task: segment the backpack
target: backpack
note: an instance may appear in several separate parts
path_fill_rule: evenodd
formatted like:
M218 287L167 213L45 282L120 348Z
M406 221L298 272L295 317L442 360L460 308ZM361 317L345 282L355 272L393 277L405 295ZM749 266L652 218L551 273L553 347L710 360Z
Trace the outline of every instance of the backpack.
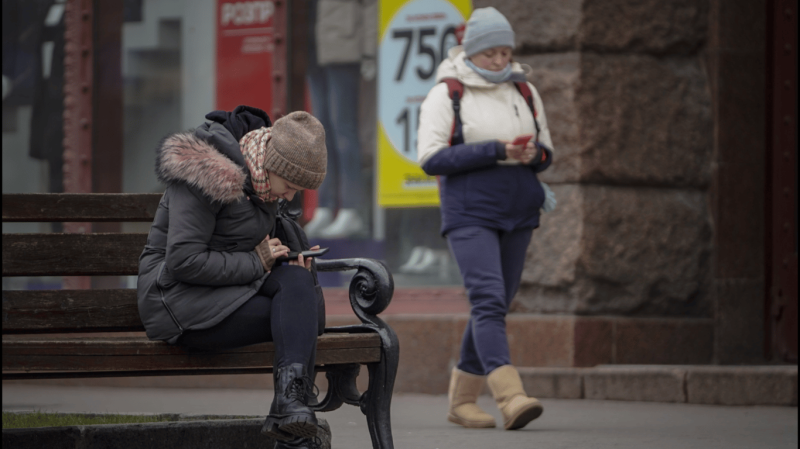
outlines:
M463 96L464 86L457 78L445 78L441 81L447 84L449 92L449 97L452 101L455 116L453 126L451 133L450 146L464 143L461 117L460 116L460 101ZM536 132L536 142L538 142L540 130L537 119L538 114L534 106L534 101L532 92L527 83L523 81L514 82L515 86L526 102L533 115Z

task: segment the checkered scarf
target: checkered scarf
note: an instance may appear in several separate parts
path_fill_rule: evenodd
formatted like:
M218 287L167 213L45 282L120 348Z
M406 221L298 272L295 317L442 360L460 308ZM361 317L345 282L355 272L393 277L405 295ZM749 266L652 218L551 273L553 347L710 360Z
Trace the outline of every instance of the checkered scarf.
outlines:
M268 201L268 195L271 189L268 174L265 168L265 162L267 147L267 143L271 136L271 128L263 127L258 129L251 131L244 135L240 141L240 148L250 172L252 182L256 195L265 201Z

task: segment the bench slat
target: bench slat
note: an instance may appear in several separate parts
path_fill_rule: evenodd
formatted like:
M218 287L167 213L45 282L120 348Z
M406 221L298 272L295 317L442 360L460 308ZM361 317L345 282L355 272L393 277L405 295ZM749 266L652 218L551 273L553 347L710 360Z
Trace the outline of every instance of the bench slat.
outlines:
M2 335L24 334L123 332L141 332L145 330L138 313L136 289L100 289L96 290L3 290L2 321Z
M161 341L152 341L143 336L107 336L99 337L61 336L55 337L38 335L40 336L15 336L3 338L3 355L27 354L32 355L61 355L65 352L81 356L101 356L110 355L133 356L145 355L164 356L192 354L204 356L209 354L204 352L188 351L180 346L170 345ZM318 337L318 349L363 348L380 347L380 337L372 333L339 333L331 332ZM215 351L214 354L230 354L263 353L267 347L271 352L273 343L263 343L222 351Z
M103 332L137 332L145 331L138 314L136 289L109 289L107 290L25 290L3 291L3 311L2 334L34 333Z
M162 194L122 194L118 193L110 194L95 193L89 194L78 194L62 193L60 194L3 194L2 201L2 216L3 222L152 222Z
M115 233L69 234L54 233L52 234L2 234L2 262L3 276L48 276L52 275L73 276L112 275L138 275L138 259L144 248L147 238L147 233Z
M71 354L39 356L27 354L21 357L3 355L4 368L10 371L121 371L185 370L206 369L223 367L234 369L271 367L274 363L274 350L265 351L258 353L225 354L211 354L205 355L189 354L156 356L152 355L128 356L107 355L99 356L82 356ZM351 348L344 349L318 350L316 364L368 363L380 361L380 348Z
M182 370L190 373L195 370L226 368L224 369L269 368L274 364L274 344L264 343L228 351L209 353L193 352L161 342L148 341L145 337L61 338L56 339L41 337L22 338L14 337L9 339L3 338L3 371L55 371L74 372L78 371L95 372L103 371L110 372L168 370ZM380 361L381 355L380 335L369 333L365 334L326 334L318 338L316 364L371 363Z
M46 372L42 371L30 372L3 372L2 376L2 380L23 380L46 379L75 379L98 378L129 377L155 377L170 376L203 375L256 374L272 373L274 369L270 368L252 368L234 369L220 368L214 369L176 370L127 371L82 371L62 372L54 371ZM316 372L322 372L326 371L326 367L316 367Z

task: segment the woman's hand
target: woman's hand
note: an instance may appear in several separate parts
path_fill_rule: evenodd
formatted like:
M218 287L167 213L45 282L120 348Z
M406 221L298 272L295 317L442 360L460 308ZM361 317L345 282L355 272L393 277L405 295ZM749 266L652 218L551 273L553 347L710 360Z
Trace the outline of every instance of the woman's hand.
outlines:
M539 153L539 149L535 146L534 142L530 141L523 147L522 145L513 145L512 143L505 141L500 141L506 144L506 153L507 157L517 160L523 164L530 164Z
M521 158L525 150L525 147L521 145L515 145L509 141L505 141L501 140L501 143L505 144L506 156L508 158L514 159L522 162Z
M538 153L538 149L535 145L533 141L529 141L526 145L525 149L523 151L519 160L524 164L530 164L534 159Z
M273 266L278 257L288 254L289 248L281 243L278 238L271 239L267 238L262 241L255 249L265 271L269 272Z
M292 260L287 263L290 265L294 265L306 267L305 268L310 271L311 269L311 264L314 257L310 257L305 259L302 254L299 254L297 260ZM312 250L316 250L320 248L319 244L308 249Z
M547 153L544 145L537 143L529 143L527 150L529 154L528 161L526 164L532 164L537 165L543 163L547 160Z

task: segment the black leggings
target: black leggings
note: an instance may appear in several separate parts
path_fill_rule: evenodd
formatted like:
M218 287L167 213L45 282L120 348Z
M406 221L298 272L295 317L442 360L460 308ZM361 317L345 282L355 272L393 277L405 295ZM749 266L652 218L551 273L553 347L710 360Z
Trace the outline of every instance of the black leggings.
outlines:
M278 367L296 363L305 364L313 370L318 328L318 318L317 297L311 273L301 266L281 265L273 269L258 293L218 324L208 329L186 331L178 340L178 344L197 350L220 351L265 342L274 342L276 352L274 366Z

